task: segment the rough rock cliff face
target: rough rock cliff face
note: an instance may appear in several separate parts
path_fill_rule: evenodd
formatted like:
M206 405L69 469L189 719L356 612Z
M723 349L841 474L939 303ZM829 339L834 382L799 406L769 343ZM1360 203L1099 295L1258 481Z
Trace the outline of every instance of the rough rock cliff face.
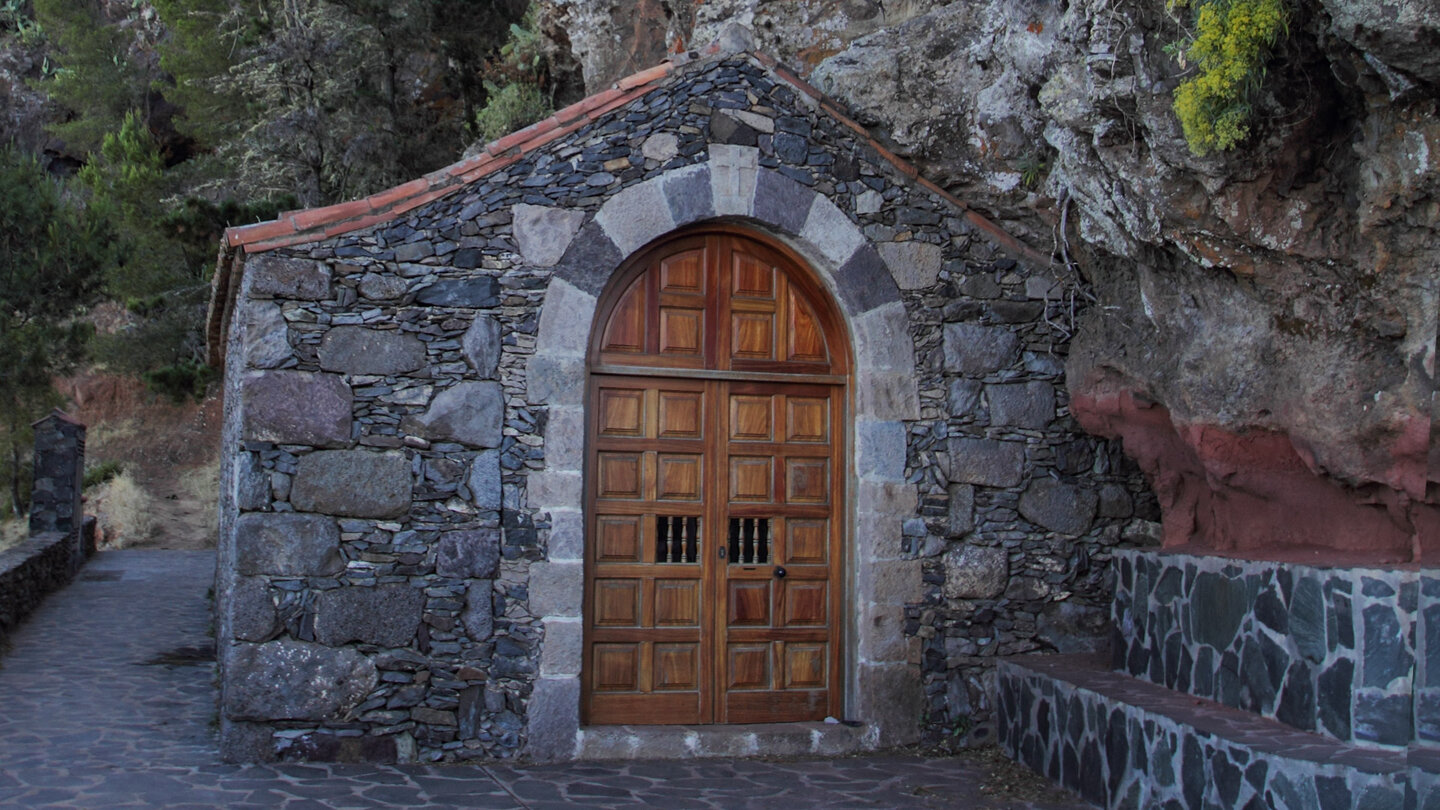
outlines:
M753 44L796 68L935 180L1090 282L1094 300L1080 301L1067 371L1073 411L1093 433L1119 438L1149 476L1164 511L1166 545L1260 557L1396 563L1440 560L1440 452L1432 419L1440 269L1440 5L1434 0L1295 0L1287 36L1270 62L1251 137L1233 152L1202 158L1191 153L1169 106L1184 71L1164 49L1182 35L1162 0L979 2L825 0L773 3L757 0L649 0L631 5L582 0L550 0L550 13L565 26L590 91L673 50L717 40Z

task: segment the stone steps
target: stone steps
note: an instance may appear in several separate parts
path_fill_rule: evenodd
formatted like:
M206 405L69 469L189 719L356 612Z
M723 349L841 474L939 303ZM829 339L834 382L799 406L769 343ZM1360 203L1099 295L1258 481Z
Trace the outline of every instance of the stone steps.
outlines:
M841 756L875 748L873 729L864 724L853 726L843 724L815 722L744 725L638 725L590 726L581 728L578 748L579 758L591 760L669 759L764 756Z
M997 666L999 742L1012 757L1104 808L1288 808L1292 810L1340 810L1344 808L1431 810L1440 806L1440 752L1428 749L1382 749L1357 746L1109 670L1105 661L1093 656L1038 655L1009 658Z

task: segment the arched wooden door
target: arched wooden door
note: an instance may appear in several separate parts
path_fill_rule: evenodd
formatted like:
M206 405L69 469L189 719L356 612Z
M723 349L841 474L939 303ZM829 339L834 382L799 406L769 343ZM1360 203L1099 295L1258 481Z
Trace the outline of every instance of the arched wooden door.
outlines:
M719 230L682 235L644 252L603 296L591 345L588 414L586 578L582 715L589 724L735 723L812 720L841 714L844 446L849 346L828 298L790 253L740 232Z

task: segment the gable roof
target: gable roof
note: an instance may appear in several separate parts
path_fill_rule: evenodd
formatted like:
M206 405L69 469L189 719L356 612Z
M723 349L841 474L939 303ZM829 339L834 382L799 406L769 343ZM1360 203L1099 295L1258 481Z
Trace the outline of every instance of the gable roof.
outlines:
M923 177L915 167L886 148L833 101L769 55L760 52L724 53L714 44L707 51L675 55L656 66L624 78L611 86L557 112L548 118L491 142L477 153L417 179L358 200L281 214L276 220L226 229L223 238L214 278L207 328L210 364L219 365L235 287L235 272L246 256L319 241L390 222L423 205L448 196L527 157L540 148L592 124L649 93L683 77L693 64L708 64L711 57L746 58L812 101L820 111L850 130L884 162L915 183L956 207L965 221L1000 248L1032 264L1047 266L1053 261L1049 255L1030 247L935 183Z

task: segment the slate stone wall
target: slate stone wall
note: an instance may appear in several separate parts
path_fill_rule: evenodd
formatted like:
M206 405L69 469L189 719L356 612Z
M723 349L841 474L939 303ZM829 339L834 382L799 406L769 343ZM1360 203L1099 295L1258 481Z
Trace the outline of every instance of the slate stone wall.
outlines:
M1119 557L1114 614L1113 663L1116 669L1167 687L1274 718L1296 728L1315 731L1345 742L1391 747L1440 747L1440 716L1435 678L1440 663L1440 571L1420 570L1335 569L1152 552L1121 551Z
M1000 665L1001 741L1013 757L1106 810L1201 810L1205 808L1273 808L1277 810L1426 810L1440 802L1440 788L1433 762L1423 763L1400 752L1365 752L1336 745L1318 746L1270 732L1247 732L1213 720L1201 728L1135 702L1120 701L1057 678L1009 664Z
M927 708L892 700L901 712L924 714L934 738L989 724L994 656L1103 639L1110 550L1123 539L1153 535L1154 501L1114 446L1084 436L1066 412L1062 362L1079 279L1038 273L1001 255L951 205L896 170L848 128L747 57L691 65L664 87L452 194L373 228L246 258L230 336L221 585L222 745L231 758L476 759L521 753L542 660L578 660L578 622L541 622L543 616L579 616L579 592L566 587L577 531L553 516L579 509L578 473L555 476L546 462L583 448L583 419L553 404L550 392L584 378L583 362L534 357L541 309L551 288L594 296L627 254L641 247L652 215L676 226L731 215L802 249L830 279L846 312L873 313L891 301L914 353L855 385L861 410L905 412L905 423L858 422L852 451L857 479L897 481L877 488L887 521L857 514L854 533L882 561L853 573L884 601L859 626L859 647L899 658L890 676L924 680ZM865 333L890 312L849 324L855 341L881 340Z

